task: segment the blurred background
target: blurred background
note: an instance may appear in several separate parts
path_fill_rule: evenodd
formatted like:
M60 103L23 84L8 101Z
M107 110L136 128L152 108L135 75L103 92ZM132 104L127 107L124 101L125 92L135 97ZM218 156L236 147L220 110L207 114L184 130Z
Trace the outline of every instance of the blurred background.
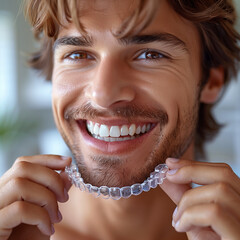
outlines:
M30 53L38 49L38 45L34 40L29 26L20 10L21 0L0 0L0 176L10 167L18 156L26 155L47 154L51 154L70 155L69 151L55 127L52 115L51 106L51 83L47 82L35 72L27 67L26 60ZM226 162L231 165L234 171L240 176L240 73L238 79L239 80L233 81L223 99L215 108L215 114L219 122L226 125L214 142L208 144L207 151L210 161L221 162ZM240 14L240 1L235 0L239 12ZM240 32L240 20L237 26Z

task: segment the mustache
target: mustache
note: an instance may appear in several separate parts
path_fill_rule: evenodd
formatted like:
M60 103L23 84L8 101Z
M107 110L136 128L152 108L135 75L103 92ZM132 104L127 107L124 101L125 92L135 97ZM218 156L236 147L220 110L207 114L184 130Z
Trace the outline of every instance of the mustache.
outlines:
M80 106L76 107L69 108L64 111L64 118L67 120L91 119L93 120L98 118L99 117L119 117L127 119L130 122L135 119L138 118L147 119L145 120L153 119L157 119L163 125L167 124L168 122L168 115L166 111L162 108L161 107L157 108L154 108L146 106L141 106L134 104L133 104L126 106L117 107L106 110L100 110L95 108L90 104L92 103L87 103Z

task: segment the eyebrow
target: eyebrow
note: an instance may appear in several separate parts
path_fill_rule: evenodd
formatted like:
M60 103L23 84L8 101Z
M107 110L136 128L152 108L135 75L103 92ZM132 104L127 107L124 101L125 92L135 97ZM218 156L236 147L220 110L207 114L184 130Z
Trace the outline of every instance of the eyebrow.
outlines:
M127 37L125 37L118 39L119 42L124 45L143 44L153 43L155 42L159 42L170 45L170 46L175 47L179 47L186 51L187 51L187 48L186 43L174 35L167 33L157 33L159 34L143 35L139 35Z
M68 45L76 46L91 47L93 46L93 39L89 36L85 35L87 36L65 36L58 39L54 42L53 48L54 52L59 46Z
M139 45L151 43L158 42L166 44L171 47L177 47L187 52L188 52L188 49L186 43L174 35L169 33L157 33L159 34L139 35L129 36L117 39L118 43L125 46L132 45ZM53 46L53 50L55 51L59 46L65 45L69 45L87 47L91 47L95 44L93 40L90 36L86 35L87 36L65 36L56 40Z

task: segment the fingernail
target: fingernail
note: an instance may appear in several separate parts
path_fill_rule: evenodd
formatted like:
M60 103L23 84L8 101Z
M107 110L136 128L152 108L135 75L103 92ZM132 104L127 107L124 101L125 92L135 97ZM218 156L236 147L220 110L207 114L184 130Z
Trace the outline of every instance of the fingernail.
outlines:
M172 220L172 226L175 227L175 223L173 219Z
M167 174L170 175L174 175L178 170L179 169L172 169L168 171Z
M175 225L175 227L174 225L175 229L177 229L180 223L180 220L178 220Z
M178 207L176 207L173 213L173 217L175 217L177 213L178 209Z
M174 163L178 162L180 160L176 158L168 158L168 160Z
M60 211L58 209L58 220L61 221L62 219L62 215Z
M70 159L70 157L64 156L60 157L62 158L62 160L66 161Z

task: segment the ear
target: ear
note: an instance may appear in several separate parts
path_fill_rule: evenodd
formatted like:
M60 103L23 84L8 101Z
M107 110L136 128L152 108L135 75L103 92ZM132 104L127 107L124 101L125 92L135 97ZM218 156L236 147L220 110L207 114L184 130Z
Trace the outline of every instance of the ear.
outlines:
M202 103L211 104L215 103L218 99L220 93L224 84L224 71L223 67L219 67L217 68L211 68L209 78L207 82L204 86L201 93L200 100Z

